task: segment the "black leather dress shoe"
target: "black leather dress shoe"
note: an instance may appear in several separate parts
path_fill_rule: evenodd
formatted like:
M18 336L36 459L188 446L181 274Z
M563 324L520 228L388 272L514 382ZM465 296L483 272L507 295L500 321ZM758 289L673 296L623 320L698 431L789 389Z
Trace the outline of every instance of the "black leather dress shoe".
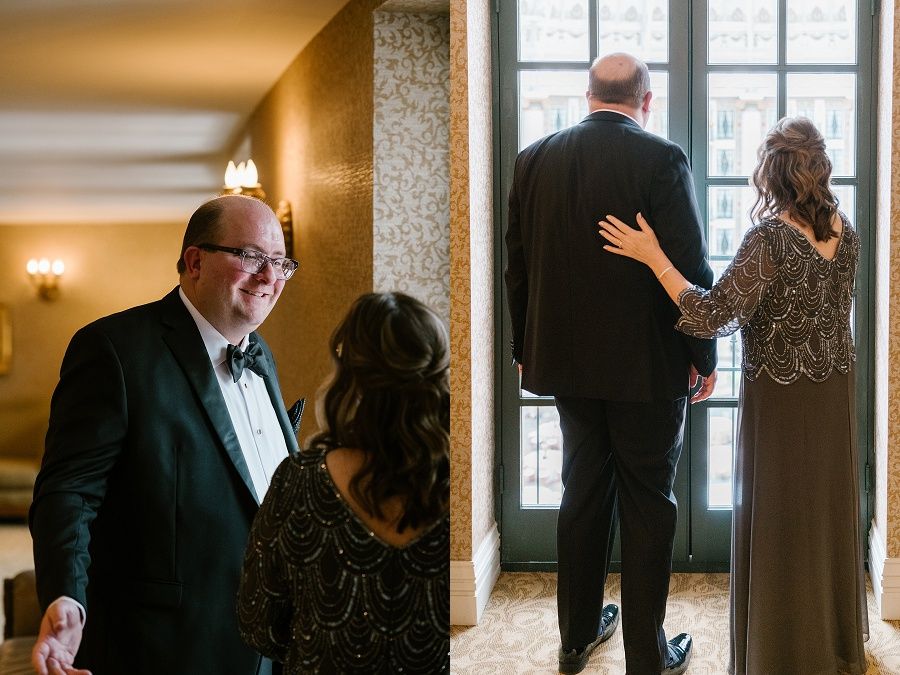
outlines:
M559 672L568 675L579 673L585 668L593 650L611 637L619 623L619 607L614 604L608 604L603 609L601 613L600 630L596 639L580 650L574 649L566 652L561 646L558 653Z
M680 675L686 671L690 658L690 654L692 647L692 637L686 633L681 633L674 638L668 641L668 654L666 666L661 675Z

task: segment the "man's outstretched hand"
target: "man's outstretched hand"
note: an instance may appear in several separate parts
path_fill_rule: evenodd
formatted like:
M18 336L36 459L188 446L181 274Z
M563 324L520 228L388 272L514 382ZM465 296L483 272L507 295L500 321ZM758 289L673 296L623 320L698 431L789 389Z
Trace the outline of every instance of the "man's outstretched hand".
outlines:
M701 377L695 367L692 364L690 368L689 385L689 389L693 389L700 381L700 388L693 395L690 400L691 405L708 399L713 393L717 379L717 370L715 370L706 378Z
M79 604L68 598L59 598L49 606L42 619L38 638L32 651L32 665L38 675L91 675L90 671L73 668L74 658L81 643L83 623Z

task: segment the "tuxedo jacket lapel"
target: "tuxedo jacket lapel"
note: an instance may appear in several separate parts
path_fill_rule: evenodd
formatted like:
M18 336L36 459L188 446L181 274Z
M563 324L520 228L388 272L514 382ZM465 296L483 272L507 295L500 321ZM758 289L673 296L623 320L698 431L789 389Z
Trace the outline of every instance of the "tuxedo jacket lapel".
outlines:
M193 320L181 300L176 289L166 297L164 304L163 324L170 328L163 336L207 414L227 457L232 463L256 502L260 502L255 490L236 434L217 380L201 337Z

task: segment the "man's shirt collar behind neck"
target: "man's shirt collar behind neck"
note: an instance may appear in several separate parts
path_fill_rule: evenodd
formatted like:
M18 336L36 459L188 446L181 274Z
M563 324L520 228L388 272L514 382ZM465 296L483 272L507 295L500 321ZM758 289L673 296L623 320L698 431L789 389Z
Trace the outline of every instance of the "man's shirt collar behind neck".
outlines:
M217 367L226 360L227 354L228 340L218 332L192 304L180 286L179 288L179 296L195 322L202 338L212 364ZM249 344L248 336L244 336L237 346L244 350Z
M640 126L638 127L642 126L638 120L626 113L617 110L605 108L601 108L590 112L589 115L598 112L610 112L618 114L626 117L630 119Z

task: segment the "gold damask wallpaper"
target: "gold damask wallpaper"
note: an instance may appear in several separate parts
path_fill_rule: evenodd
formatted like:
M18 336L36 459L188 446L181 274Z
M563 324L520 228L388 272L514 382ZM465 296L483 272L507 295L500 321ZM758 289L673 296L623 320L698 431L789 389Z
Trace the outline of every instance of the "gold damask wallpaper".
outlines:
M451 58L450 72L451 214L450 230L451 330L452 367L451 372L451 559L466 561L472 558L494 524L493 466L494 462L493 391L493 271L492 166L490 12L490 0L452 0L450 6Z
M453 0L450 9L450 86L450 273L451 409L451 560L471 560L473 554L472 539L472 453L471 410L472 406L470 294L469 176L468 82L465 2Z
M889 282L890 296L887 321L889 328L889 345L887 361L876 364L876 371L885 369L889 374L888 404L887 415L888 437L886 447L887 453L884 472L878 482L887 485L881 490L886 504L886 535L887 557L900 558L900 101L896 95L900 90L900 71L895 67L900 61L900 45L898 41L900 32L900 0L883 4L882 10L886 19L890 19L890 30L882 39L893 46L889 69L882 62L882 69L892 74L889 91L882 90L879 100L888 102L891 107L890 130L890 144L881 147L890 147L890 209L887 219L879 218L876 224L878 232L889 232ZM879 445L876 452L881 452L885 445ZM877 305L876 314L885 306Z

